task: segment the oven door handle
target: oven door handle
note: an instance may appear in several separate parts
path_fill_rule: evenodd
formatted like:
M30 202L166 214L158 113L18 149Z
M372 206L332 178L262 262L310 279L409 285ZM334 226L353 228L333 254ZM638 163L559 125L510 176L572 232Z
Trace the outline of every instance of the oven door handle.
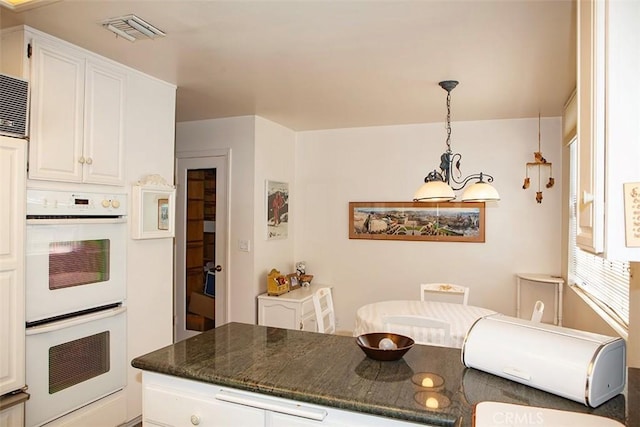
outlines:
M56 331L70 327L83 324L97 320L113 317L126 312L126 306L120 306L88 314L52 322L32 327L26 328L26 335L34 335Z

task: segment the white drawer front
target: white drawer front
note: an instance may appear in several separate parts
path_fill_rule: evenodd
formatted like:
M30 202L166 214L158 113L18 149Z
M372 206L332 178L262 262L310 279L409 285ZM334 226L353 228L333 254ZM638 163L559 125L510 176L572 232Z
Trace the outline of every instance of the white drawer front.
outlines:
M265 410L239 405L232 405L216 400L214 392L210 395L203 395L195 393L190 393L180 390L150 385L144 389L144 409L143 417L145 423L155 424L165 426L185 427L190 426L208 427L215 426L225 427L262 426L265 421Z

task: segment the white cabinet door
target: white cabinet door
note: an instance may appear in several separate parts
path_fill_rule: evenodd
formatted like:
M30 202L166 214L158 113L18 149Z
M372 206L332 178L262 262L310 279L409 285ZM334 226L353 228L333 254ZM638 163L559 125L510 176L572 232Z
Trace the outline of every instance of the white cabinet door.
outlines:
M0 137L0 395L22 388L25 384L24 350L25 346L24 279L25 201L26 141L12 138Z
M592 253L602 253L604 249L604 189L605 143L605 2L593 0L577 1L578 27L578 74L577 78L578 138L578 156L577 227L576 243L581 248Z
M299 302L279 301L275 299L259 297L259 317L258 322L260 325L288 329L297 329L301 330L304 326L301 321L301 305Z
M24 424L24 403L13 406L4 410L0 411L0 426L14 427L23 426Z
M73 50L53 44L46 40L32 40L31 92L29 170L29 178L38 179L78 182L82 181L83 163L83 125L84 109L85 61Z
M58 181L119 185L124 183L123 153L124 135L126 73L117 67L65 44L34 36L31 42L32 48L31 81L31 135L29 159L29 178Z
M126 75L122 72L109 64L91 58L86 65L85 108L84 141L84 170L83 181L89 183L118 185L124 183L123 157L124 141L125 98Z

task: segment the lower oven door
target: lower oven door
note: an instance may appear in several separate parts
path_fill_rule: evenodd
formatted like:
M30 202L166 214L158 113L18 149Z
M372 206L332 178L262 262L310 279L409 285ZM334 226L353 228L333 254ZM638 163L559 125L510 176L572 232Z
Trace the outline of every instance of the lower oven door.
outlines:
M26 426L38 426L70 412L123 388L126 382L126 307L118 306L93 313L57 321L29 328L26 333L26 364L28 368L26 378L30 398L26 404Z

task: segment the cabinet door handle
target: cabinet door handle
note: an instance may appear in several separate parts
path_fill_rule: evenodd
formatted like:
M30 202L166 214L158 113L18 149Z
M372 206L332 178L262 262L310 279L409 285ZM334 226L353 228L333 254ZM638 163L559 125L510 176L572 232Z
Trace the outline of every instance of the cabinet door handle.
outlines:
M215 399L222 401L274 412L311 419L322 422L327 415L327 411L323 409L308 407L302 405L276 401L269 399L245 395L237 393L225 391L215 394Z
M191 415L190 420L191 424L194 425L199 425L200 423L200 417L196 415Z
M86 160L86 164L91 165L92 163L92 159L91 157L87 157Z
M85 159L82 155L78 160L80 164L84 164L85 163Z

